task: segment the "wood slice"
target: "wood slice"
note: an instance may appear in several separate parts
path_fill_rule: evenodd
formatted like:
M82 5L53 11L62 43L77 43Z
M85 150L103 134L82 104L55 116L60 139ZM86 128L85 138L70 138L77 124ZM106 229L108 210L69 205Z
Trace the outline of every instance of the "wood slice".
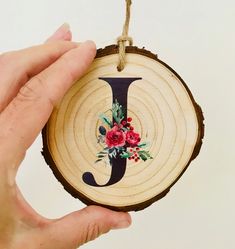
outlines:
M203 115L201 109L195 102L191 93L185 83L176 72L150 52L136 47L127 47L126 64L125 69L121 72L117 72L118 56L118 49L115 44L97 51L96 59L83 78L76 82L53 112L42 132L43 138L43 156L57 178L68 192L88 205L95 204L121 211L142 210L166 195L172 186L182 175L190 163L198 154L201 147L204 134ZM103 145L97 142L102 132L105 138L115 124L111 110L115 94L128 107L123 120L128 122L127 118L132 117L131 125L140 138L138 142L150 146L146 149L137 148L137 142L127 142L114 158L108 155L109 163L98 153L104 149ZM125 92L118 92L113 88L121 86L120 79L117 86L114 79L111 88L107 81L111 78L133 79L128 89L125 103ZM134 159L120 158L134 150L149 152L147 158L139 154L133 155ZM99 118L101 112L108 117L113 126L107 128ZM130 126L123 130L126 142ZM108 144L107 139L102 142ZM102 160L97 163L97 158ZM119 140L119 145L123 142Z

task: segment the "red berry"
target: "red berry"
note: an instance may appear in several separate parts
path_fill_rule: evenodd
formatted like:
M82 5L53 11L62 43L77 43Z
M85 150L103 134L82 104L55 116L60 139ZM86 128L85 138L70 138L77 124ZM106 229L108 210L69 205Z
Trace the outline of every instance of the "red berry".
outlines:
M135 157L133 156L130 158L135 159Z
M122 122L123 127L124 126L125 126L127 122L124 120Z
M137 146L136 151L139 151L141 149L138 147Z
M138 162L139 159L137 158L136 157L135 162Z
M131 160L133 158L129 157L128 159Z
M132 118L130 117L128 117L127 121L130 122L132 121Z
M129 127L130 125L130 123L127 123L126 126Z
M133 152L133 149L130 149L130 152Z
M130 126L130 130L134 130L134 127L132 126Z

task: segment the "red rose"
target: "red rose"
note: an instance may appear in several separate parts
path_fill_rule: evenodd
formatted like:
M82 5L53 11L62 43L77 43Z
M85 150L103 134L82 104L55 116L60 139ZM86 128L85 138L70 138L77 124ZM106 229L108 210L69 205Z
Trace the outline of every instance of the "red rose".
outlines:
M116 126L111 129L113 130L108 131L106 135L106 139L105 141L107 145L109 148L116 147L121 147L125 145L126 135L122 130L119 130L117 126Z
M134 132L135 131L131 130L127 132L126 135L126 142L132 147L133 147L137 146L141 139L139 134Z

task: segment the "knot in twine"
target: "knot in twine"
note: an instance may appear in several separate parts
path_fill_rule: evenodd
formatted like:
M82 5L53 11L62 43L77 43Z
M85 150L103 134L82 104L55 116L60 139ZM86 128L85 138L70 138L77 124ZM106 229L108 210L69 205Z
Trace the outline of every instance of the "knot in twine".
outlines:
M126 42L130 42L129 43L130 46L133 45L133 40L132 38L128 36L129 27L130 19L130 12L132 1L130 0L126 0L126 18L125 23L123 27L123 31L121 36L117 38L117 42L119 49L119 61L118 68L117 66L118 71L122 71L124 69L126 62L125 58L126 52Z

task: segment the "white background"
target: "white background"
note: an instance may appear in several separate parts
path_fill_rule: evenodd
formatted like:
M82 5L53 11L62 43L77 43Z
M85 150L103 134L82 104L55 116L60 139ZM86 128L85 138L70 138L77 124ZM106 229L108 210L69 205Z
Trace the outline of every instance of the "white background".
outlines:
M235 130L234 126L235 118L235 83L234 78L235 56L235 0L229 0L133 0L132 17L130 32L137 46L146 48L158 54L159 58L171 65L182 77L190 88L196 100L204 110L206 130L204 143L199 157L192 163L187 171L166 197L144 211L132 214L133 218L133 225L128 230L114 231L82 247L84 248L141 249L145 248L152 249L231 249L235 248L234 233L235 213L235 151ZM9 0L0 0L0 52L18 49L43 42L58 26L65 22L70 22L75 40L94 39L98 48L115 42L115 38L121 34L124 16L124 0L100 0L96 1L82 0L21 0L17 1ZM40 136L28 153L18 175L18 182L26 198L37 211L46 217L55 218L83 207L80 201L72 198L57 181L43 159L40 153L42 146Z

